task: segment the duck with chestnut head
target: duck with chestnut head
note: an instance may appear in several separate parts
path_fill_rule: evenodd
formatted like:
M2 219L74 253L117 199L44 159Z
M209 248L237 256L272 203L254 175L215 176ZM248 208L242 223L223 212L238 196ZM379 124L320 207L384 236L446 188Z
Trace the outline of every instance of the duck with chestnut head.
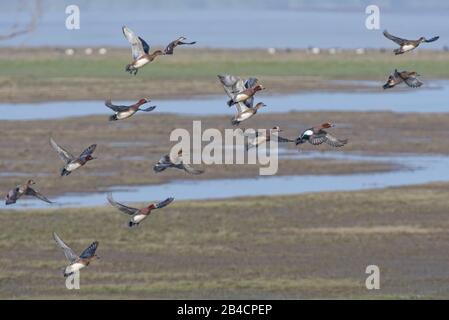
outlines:
M348 139L339 139L329 133L324 129L328 129L334 127L334 125L327 122L320 125L309 128L303 131L296 140L296 145L302 144L306 142L306 141L313 145L319 145L325 143L333 147L341 147L348 143Z
M75 273L88 266L93 260L100 259L96 252L99 242L95 241L91 244L79 255L76 254L57 234L53 231L53 237L58 246L63 250L65 256L70 263L70 264L63 269L63 274L65 278Z
M248 105L253 103L254 95L258 92L265 89L262 85L258 84L258 78L251 77L246 80L244 80L238 77L230 75L217 75L226 93L230 99L227 103L229 107L234 105L240 102L242 102Z
M117 105L113 104L110 100L105 101L105 105L111 109L116 113L108 118L110 121L114 121L126 119L132 116L139 111L148 112L149 112L153 111L156 107L157 106L151 106L147 108L143 109L139 108L143 105L151 101L150 99L146 98L144 98L131 105Z
M140 37L136 36L134 32L130 29L123 25L122 30L125 37L131 45L133 61L127 65L125 70L131 74L136 75L139 69L146 65L154 60L157 56L164 55L164 52L160 50L157 50L150 54L149 51L150 47L146 41Z
M401 71L399 72L396 68L394 72L394 73L390 75L387 81L383 86L384 89L387 89L392 88L397 85L403 82L408 86L412 88L416 88L421 86L424 84L416 77L421 76L415 72Z
M96 148L96 144L92 144L87 148L77 157L74 156L69 152L60 146L50 137L50 144L58 154L61 159L65 163L61 171L61 176L66 176L70 174L74 171L85 165L89 161L96 159L92 155Z

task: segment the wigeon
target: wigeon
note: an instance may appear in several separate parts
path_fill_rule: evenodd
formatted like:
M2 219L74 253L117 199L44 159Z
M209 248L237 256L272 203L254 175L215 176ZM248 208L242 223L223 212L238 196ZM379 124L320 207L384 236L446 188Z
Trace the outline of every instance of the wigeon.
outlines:
M302 132L296 140L296 145L301 144L307 141L313 145L319 145L323 143L326 143L331 146L336 147L341 147L348 143L348 139L339 139L330 134L323 129L334 127L334 125L329 123L324 123L314 127L309 128Z
M227 103L229 107L240 102L246 102L252 105L254 96L257 92L265 89L263 86L258 84L258 79L252 77L244 81L243 79L230 75L217 75L225 91L230 98L230 99Z
M96 159L97 158L92 157L92 153L96 150L96 144L91 145L82 152L78 157L74 157L73 155L63 148L58 145L51 137L50 142L51 146L55 149L61 159L65 164L61 171L61 176L66 176L75 170L85 165L89 161Z
M394 73L390 75L387 81L383 86L384 89L392 88L397 85L403 82L405 82L409 87L416 88L421 86L424 84L416 77L420 75L413 71L414 72L403 71L399 72L396 68L394 72Z
M155 106L151 106L145 109L140 109L140 106L151 101L152 100L146 99L141 99L137 102L129 106L121 105L115 105L109 100L105 101L105 105L111 109L116 113L108 118L110 119L108 120L113 121L127 119L139 111L148 112L154 111L153 110L157 107Z
M279 136L278 133L282 131L279 126L276 126L271 129L262 131L262 133L258 130L250 132L251 133L245 132L245 136L248 136L248 141L246 145L246 149L249 150L250 148L257 147L267 142L276 139L278 143L279 142L283 143L290 142L294 142L294 140L292 140Z
M174 48L180 45L191 45L196 44L196 41L190 42L185 42L183 41L187 39L184 37L179 37L179 38L169 43L165 49L164 52L165 55L172 55L174 51Z
M400 46L399 48L394 50L394 53L397 55L410 51L416 48L422 43L426 42L427 43L433 42L439 39L439 36L432 37L432 38L428 40L425 37L421 37L417 40L408 40L391 35L386 29L383 33L385 37L392 41L396 43Z
M132 49L132 53L133 61L132 63L126 66L126 71L132 74L137 75L138 69L142 67L148 63L153 61L156 57L160 55L165 55L161 50L157 50L150 54L149 52L150 48L146 41L141 38L136 36L134 32L125 26L123 26L122 29L124 35L131 45Z
M24 195L28 196L32 196L51 204L52 203L54 203L48 199L40 193L34 190L34 189L30 186L35 184L35 181L30 179L26 183L16 186L14 189L10 190L6 196L5 200L5 204L8 205L16 203L17 200Z
M90 264L90 262L94 260L99 258L95 253L99 243L95 241L84 250L79 256L75 254L75 252L66 244L63 241L54 231L53 233L53 237L59 247L61 247L64 253L65 257L69 260L70 264L64 268L63 273L64 277L67 277L79 271Z
M183 157L182 150L180 150L174 158L171 158L170 155L165 155L154 165L153 170L156 172L161 172L167 169L168 168L174 168L182 170L190 174L196 175L204 173L204 170L196 169L192 167L188 164L183 161Z
M133 227L138 225L151 214L152 210L162 208L170 204L175 199L172 197L170 197L164 200L164 201L152 203L145 207L140 209L127 206L117 202L113 199L112 194L109 193L107 198L110 204L115 207L122 212L132 216L130 221L128 223L128 227Z

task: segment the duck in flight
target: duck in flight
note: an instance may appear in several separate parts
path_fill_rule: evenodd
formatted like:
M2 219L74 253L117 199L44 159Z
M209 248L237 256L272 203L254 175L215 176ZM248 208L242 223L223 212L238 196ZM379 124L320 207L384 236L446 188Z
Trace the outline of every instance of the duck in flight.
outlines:
M109 193L107 198L110 204L115 207L122 212L132 216L128 223L128 227L133 227L138 225L151 214L152 210L162 208L168 205L175 200L172 196L160 202L156 202L152 203L145 207L141 208L135 208L124 205L115 201L113 198L111 193Z
M136 75L139 69L151 62L159 55L164 55L164 52L160 50L157 50L150 54L149 51L150 47L146 41L140 37L136 36L134 32L130 29L123 25L122 30L125 37L131 45L132 50L132 54L133 62L127 65L125 70L131 74Z
M246 80L230 75L217 75L226 93L230 99L227 103L228 106L231 106L240 102L244 102L247 106L253 104L254 96L257 92L265 89L262 85L258 84L258 78L251 77Z
M26 183L16 186L14 189L10 190L6 196L5 201L5 205L8 205L16 203L16 201L20 198L25 195L28 196L32 196L51 204L52 203L54 203L48 199L43 195L32 188L30 186L35 184L35 181L30 179Z
M55 150L58 154L61 159L65 164L61 171L61 176L67 176L74 171L79 168L85 165L89 161L96 159L97 158L92 157L92 153L96 150L96 144L92 144L87 148L77 157L74 156L69 152L60 146L50 137L50 144Z
M329 145L333 147L341 147L348 143L348 139L339 139L325 131L324 129L332 128L334 125L330 123L323 123L323 124L309 128L303 131L296 140L296 145L304 143L307 141L313 145L319 145L323 143L327 143Z
M386 29L383 33L385 37L392 41L396 43L400 46L399 48L394 50L394 53L397 55L410 51L416 48L422 43L428 43L433 42L439 39L439 36L432 37L431 39L427 39L424 37L420 37L419 39L415 40L408 40L391 35Z
M404 71L399 72L396 68L394 72L394 73L390 75L387 81L383 86L383 89L393 88L395 86L403 82L405 82L407 86L414 88L416 88L422 86L423 84L417 77L420 75L413 71L412 72Z
M165 49L164 52L165 55L172 55L174 51L174 48L181 45L191 45L196 44L196 41L190 42L185 42L183 41L187 39L184 37L179 37L179 38L169 43Z
M84 250L78 257L75 253L54 231L53 233L53 237L58 246L63 250L65 256L70 263L67 267L64 268L63 273L64 277L67 277L77 272L86 267L95 259L99 259L98 255L96 255L96 251L99 243L95 241Z
M108 120L113 121L127 119L139 111L147 112L151 112L152 111L157 107L155 106L151 106L147 108L143 109L140 109L140 105L141 106L151 101L150 99L141 99L137 102L129 106L121 105L117 105L113 104L110 100L105 101L105 105L111 109L116 113L108 118L110 119Z
M249 137L246 146L247 151L251 148L256 147L256 148L265 143L276 139L277 141L283 143L290 142L294 142L296 141L285 138L279 136L278 133L282 131L279 126L276 126L271 129L259 131L261 130L254 131L252 130L248 133L249 130L245 131L244 135Z
M204 173L204 170L196 169L192 167L188 164L184 162L183 157L182 150L179 150L177 154L177 155L172 158L171 159L170 155L165 155L162 157L160 159L152 169L156 172L161 172L167 169L168 168L174 168L182 170L190 174L196 175Z

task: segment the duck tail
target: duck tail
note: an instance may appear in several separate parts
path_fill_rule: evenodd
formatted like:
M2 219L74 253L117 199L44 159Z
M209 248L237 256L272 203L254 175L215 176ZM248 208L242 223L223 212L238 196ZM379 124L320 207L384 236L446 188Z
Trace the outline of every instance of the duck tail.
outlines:
M402 48L397 48L399 49L395 49L392 51L396 54L394 55L399 55L405 53L400 49Z
M131 221L128 222L128 227L131 228L132 228L138 225L138 224Z
M228 102L227 100L227 104L230 108L234 103L234 102L231 98Z
M68 176L71 172L67 170L64 168L63 168L61 172L61 176Z
M234 120L231 120L231 124L235 126L236 126L240 124L240 121L236 120L232 119Z
M118 119L117 120L117 116L115 113L113 116L112 114L109 118L109 121L117 121Z

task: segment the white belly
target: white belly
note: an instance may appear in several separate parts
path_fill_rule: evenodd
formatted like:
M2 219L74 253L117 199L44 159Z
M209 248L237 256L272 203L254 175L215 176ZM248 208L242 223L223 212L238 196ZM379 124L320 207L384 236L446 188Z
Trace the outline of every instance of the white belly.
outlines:
M67 165L66 168L67 171L73 171L79 168L80 166L81 168L81 164L79 163L71 163Z
M137 68L143 67L145 65L150 61L146 58L141 58L143 59L138 59L138 60L134 62L134 67Z
M131 117L133 114L137 112L138 111L130 110L128 111L120 112L115 115L117 115L117 119L121 120L124 119Z
M249 95L245 94L237 94L233 100L235 101L233 102L242 102L248 99L249 97Z
M65 273L69 274L70 273L76 272L80 270L85 267L85 265L81 263L75 263L66 267Z
M136 215L132 218L132 221L135 223L140 223L142 221L147 217L149 216L146 216L148 215L138 214Z
M236 118L236 120L241 121L247 120L248 119L254 115L254 113L246 112L245 113L239 114Z
M413 45L405 45L402 47L403 51L409 51L415 48Z

